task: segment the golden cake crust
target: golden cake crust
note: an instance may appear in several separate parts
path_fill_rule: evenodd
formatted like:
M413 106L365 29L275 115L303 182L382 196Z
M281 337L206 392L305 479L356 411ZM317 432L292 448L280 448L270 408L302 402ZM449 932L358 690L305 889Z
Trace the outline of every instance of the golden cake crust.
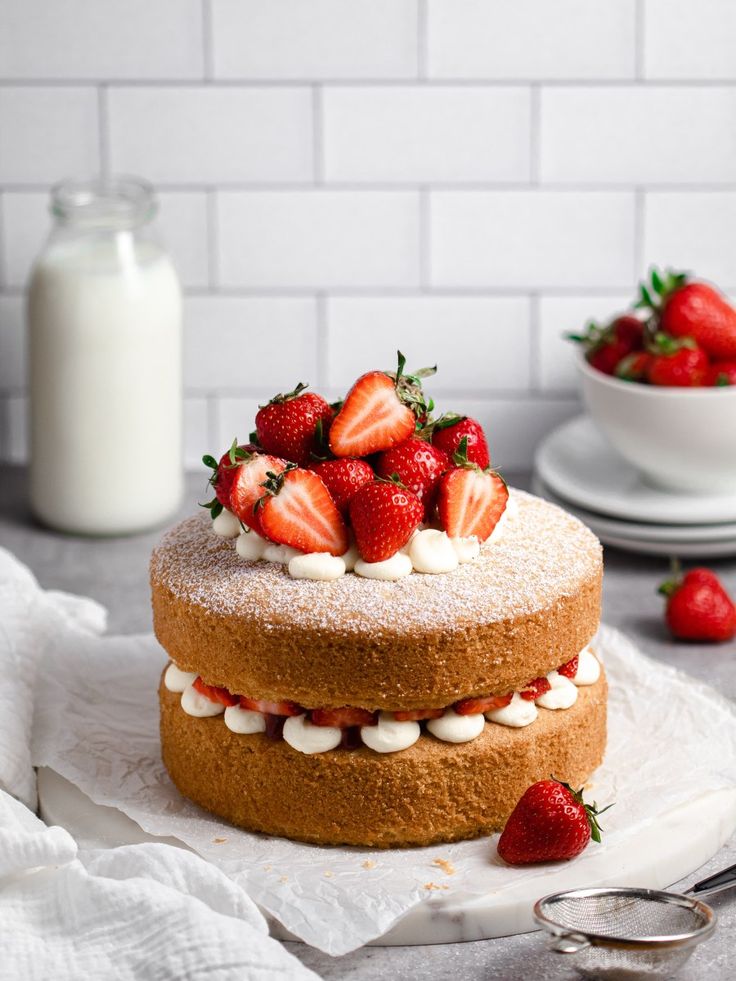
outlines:
M168 771L181 793L213 813L245 829L319 844L387 847L423 845L475 837L501 830L518 799L532 782L553 776L581 786L602 761L606 738L606 681L603 673L595 685L580 689L576 703L570 709L553 711L540 708L538 720L521 730L487 722L481 736L465 744L446 744L425 733L411 748L392 754L378 754L366 748L304 755L282 741L271 741L261 734L236 735L227 728L222 717L194 718L181 709L180 696L160 687L162 756Z
M396 582L380 582L349 574L331 583L294 580L279 564L246 562L237 556L233 542L219 539L210 531L208 516L193 516L171 529L156 548L150 561L154 627L159 641L179 668L200 674L207 683L222 686L236 693L269 700L292 699L307 707L352 705L385 710L443 707L464 696L504 692L519 688L573 658L593 636L599 623L602 568L600 543L584 525L556 506L520 491L511 492L519 508L499 542L483 546L479 559L443 576L414 574Z

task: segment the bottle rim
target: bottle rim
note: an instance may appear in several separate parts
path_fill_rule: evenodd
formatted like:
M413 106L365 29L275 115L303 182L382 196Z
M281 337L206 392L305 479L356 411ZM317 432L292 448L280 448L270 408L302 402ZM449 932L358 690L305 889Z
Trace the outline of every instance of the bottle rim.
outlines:
M149 222L157 213L157 202L153 185L144 179L135 176L121 175L107 178L67 179L55 184L51 189L50 211L55 218L64 223L83 224L89 226L121 228L131 228Z

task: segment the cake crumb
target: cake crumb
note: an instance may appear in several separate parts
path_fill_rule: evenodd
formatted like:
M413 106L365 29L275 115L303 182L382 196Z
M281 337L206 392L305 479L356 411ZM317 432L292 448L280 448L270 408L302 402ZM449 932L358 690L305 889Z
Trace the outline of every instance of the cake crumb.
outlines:
M428 891L447 890L450 888L446 885L439 885L431 881L426 883L423 888Z
M268 864L270 865L264 865L263 868L264 871L268 872L272 870L272 865Z
M456 870L450 861L440 858L436 858L438 859L433 860L432 864L440 868L447 876L455 874Z
M362 864L362 868L367 869L372 869L376 867L377 863L373 860L367 859Z
M226 842L228 840L225 838L217 838L217 837L212 840L214 844L221 844Z
M286 875L280 877L279 882L284 883L288 882L288 876L284 876Z
M327 870L323 872L324 876L329 878L333 877L333 872L329 870Z

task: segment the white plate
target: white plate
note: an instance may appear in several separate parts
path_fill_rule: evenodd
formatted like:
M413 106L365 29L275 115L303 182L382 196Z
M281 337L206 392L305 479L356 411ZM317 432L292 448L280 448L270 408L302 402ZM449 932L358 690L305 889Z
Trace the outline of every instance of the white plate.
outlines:
M532 491L566 510L589 527L604 544L636 553L687 558L710 558L736 555L736 530L726 537L713 536L713 527L719 528L728 526L702 526L698 527L643 525L603 517L575 507L552 492L535 476L532 482ZM702 539L697 538L698 532L706 532Z
M548 435L539 447L535 456L535 470L545 485L566 500L590 511L630 520L663 524L690 525L736 522L736 492L707 495L662 490L646 484L635 469L620 457L599 432L590 417L583 415L565 423Z

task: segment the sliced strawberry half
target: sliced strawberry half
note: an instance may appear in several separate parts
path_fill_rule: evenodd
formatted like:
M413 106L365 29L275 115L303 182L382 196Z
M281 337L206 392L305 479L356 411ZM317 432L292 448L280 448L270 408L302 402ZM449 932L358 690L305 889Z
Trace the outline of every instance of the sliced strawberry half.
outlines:
M263 495L263 482L267 480L269 473L279 474L287 467L286 461L271 455L259 453L251 453L239 466L232 486L230 498L232 510L242 523L260 534L264 534L256 504Z
M579 655L575 655L573 658L561 666L557 668L558 673L570 679L573 679L577 673L579 662Z
M263 532L271 541L290 546L303 552L326 552L338 556L343 554L349 546L348 534L343 518L323 482L316 473L290 465L280 473L271 473L264 482L257 511Z
M273 701L253 699L245 696L239 696L240 707L252 711L260 712L267 715L284 716L295 716L303 714L305 710L295 702L287 700L281 701Z
M310 710L310 720L314 725L319 726L342 728L347 728L354 726L375 725L377 721L377 713L361 708L346 706L337 708L322 708Z
M203 682L201 677L197 677L193 683L194 689L213 702L218 702L228 707L237 705L239 701L239 697L231 694L226 688L209 685Z
M507 505L509 494L505 481L496 473L490 470L482 470L467 459L467 442L464 436L454 457L455 467L440 477L437 500L438 512L441 524L449 537L465 537L476 536L481 543L488 538L500 519Z
M478 714L505 707L511 702L513 695L513 691L505 695L491 695L483 697L472 697L460 700L453 706L456 713L460 715Z
M418 721L439 718L443 715L445 710L441 707L436 709L424 709L400 711L396 711L393 713L395 721Z
M530 701L534 701L540 697L551 689L551 685L546 677L538 677L526 685L520 694L523 699Z
M405 357L398 351L398 368L395 374L373 370L363 375L355 382L332 423L329 435L329 447L336 457L350 456L359 457L388 449L404 441L413 433L418 419L425 417L434 404L426 401L421 388L421 380L436 369L423 369L413 375L404 375Z

